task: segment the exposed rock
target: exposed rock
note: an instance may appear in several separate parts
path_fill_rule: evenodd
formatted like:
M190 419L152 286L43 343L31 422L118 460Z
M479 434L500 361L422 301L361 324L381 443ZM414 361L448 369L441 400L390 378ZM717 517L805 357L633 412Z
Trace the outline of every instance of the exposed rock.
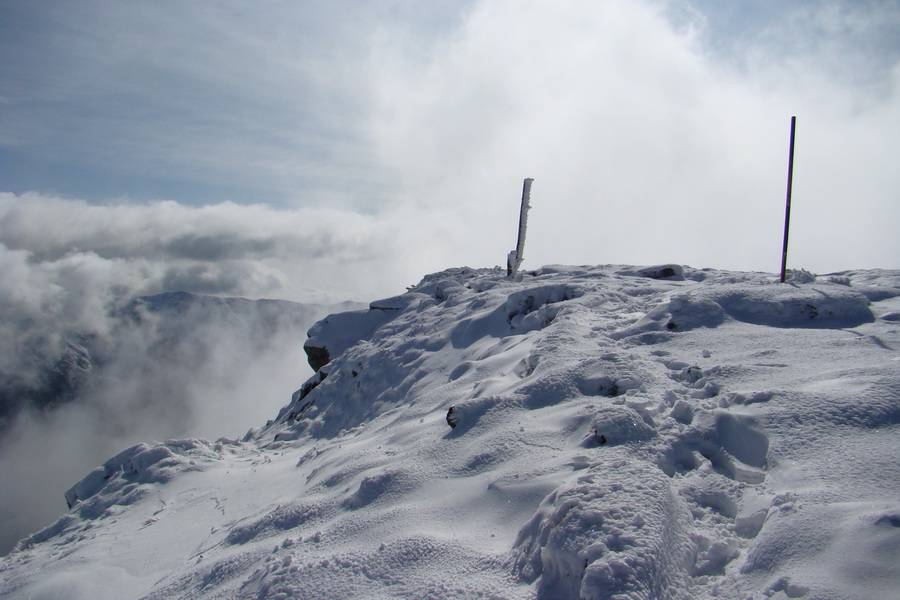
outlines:
M451 406L448 411L446 416L446 420L449 426L453 429L458 425L460 418L459 412L456 406Z
M330 362L331 359L327 348L314 346L305 343L304 350L307 355L309 364L314 371L317 371Z

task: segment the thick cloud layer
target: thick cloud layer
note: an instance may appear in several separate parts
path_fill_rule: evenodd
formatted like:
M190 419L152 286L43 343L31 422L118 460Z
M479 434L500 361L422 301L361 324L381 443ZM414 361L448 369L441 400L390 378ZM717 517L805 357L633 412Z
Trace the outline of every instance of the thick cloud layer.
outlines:
M896 265L883 257L898 256L898 148L900 57L900 7L894 2L846 0L723 3L710 0L612 0L608 2L514 0L437 1L422 5L391 1L334 6L273 2L263 11L230 1L206 7L93 0L73 8L64 2L2 7L0 176L19 197L31 190L107 204L90 218L132 219L133 239L86 241L103 258L161 252L167 256L217 258L235 278L184 267L170 274L178 282L206 277L233 287L250 274L276 286L296 283L293 272L318 285L326 276L268 261L269 273L239 271L240 256L332 257L329 285L370 289L360 258L410 284L420 275L453 264L502 264L515 238L518 195L523 177L535 177L534 203L525 267L557 262L679 262L728 268L775 270L779 265L790 115L798 115L792 265L819 271ZM139 222L174 220L176 233L149 249ZM252 233L215 230L215 216L267 225ZM155 199L209 205L191 217ZM244 214L226 202L284 207L286 214L258 208ZM145 204L115 211L123 196ZM639 245L632 241L636 226L650 233ZM182 217L202 230L177 228ZM280 222L296 225L287 234Z
M190 227L202 230L190 217L199 211L175 206L95 210L80 203L38 197L6 198L0 221L0 409L0 539L0 552L6 552L20 537L37 530L65 508L62 493L89 470L127 446L142 441L186 436L237 437L274 415L311 372L301 349L307 327L327 313L346 309L343 305L299 305L287 302L205 300L191 297L173 308L133 305L132 297L174 289L260 296L281 289L287 275L265 262L273 256L252 248L251 239L211 227L208 232L221 235L229 256L204 248L196 252L178 241ZM39 236L40 213L60 220ZM253 210L244 212L246 225ZM182 230L166 220L182 223Z
M4 425L0 430L0 477L5 484L0 488L0 554L9 550L16 541L46 525L66 508L62 493L94 467L129 446L139 442L184 437L239 437L253 424L261 424L290 399L291 393L311 372L304 362L301 327L293 327L254 349L246 341L247 330L219 323L186 333L178 342L168 339L149 325L94 342L93 347L108 345L110 354L94 356L95 364L64 403L40 408L25 406L3 419Z
M329 209L276 209L260 205L239 205L232 203L193 207L168 201L145 204L91 205L86 202L34 194L17 195L0 193L0 242L17 257L24 278L42 277L59 286L63 295L84 287L110 287L145 294L174 290L252 297L276 297L308 302L345 300L386 286L370 272L390 261L388 257L399 250L390 236L372 217ZM41 275L24 274L33 270Z
M709 19L686 2L654 3L615 1L598 3L486 0L477 4L455 35L436 41L428 53L410 52L401 39L385 43L376 87L380 101L375 136L382 160L401 176L404 190L437 212L446 229L475 241L483 256L502 256L516 230L512 205L523 176L535 177L527 258L529 264L675 261L696 265L777 271L781 245L790 115L798 115L791 264L823 272L861 266L896 266L900 242L891 232L900 224L900 173L889 164L900 152L900 113L897 88L900 81L900 11L894 3L820 3L749 9L759 20L739 31L722 8L709 10ZM865 69L858 68L870 52L878 55ZM505 225L508 238L490 234Z

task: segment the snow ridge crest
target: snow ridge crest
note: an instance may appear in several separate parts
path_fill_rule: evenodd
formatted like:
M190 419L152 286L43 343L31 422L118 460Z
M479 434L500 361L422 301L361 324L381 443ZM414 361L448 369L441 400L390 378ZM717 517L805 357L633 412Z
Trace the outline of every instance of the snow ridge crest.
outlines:
M93 539L112 540L131 523L132 540L161 556L148 575L117 583L130 590L129 597L290 598L464 598L598 600L641 598L883 597L896 583L887 559L879 562L877 548L900 541L894 462L900 416L897 319L900 271L860 271L778 285L772 275L695 269L678 265L573 267L554 265L508 278L502 270L458 268L427 276L404 294L371 303L368 310L331 315L311 328L306 346L316 371L272 421L238 441L185 440L129 447L66 492L71 512L7 558L0 595L33 586L35 575L91 554ZM848 469L852 490L833 479L846 461L841 446L883 467L881 480ZM854 547L852 570L834 568L836 547ZM49 548L66 546L65 560ZM168 543L171 559L157 550Z

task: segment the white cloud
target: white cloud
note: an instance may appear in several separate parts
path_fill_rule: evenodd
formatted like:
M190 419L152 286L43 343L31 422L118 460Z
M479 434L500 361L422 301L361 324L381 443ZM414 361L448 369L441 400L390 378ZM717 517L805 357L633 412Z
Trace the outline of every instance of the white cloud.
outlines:
M897 53L883 53L866 78L841 78L864 55L846 50L867 33L881 50L900 13L883 5L870 16L846 2L830 2L816 13L807 5L779 9L756 3L748 14L701 0L580 2L482 0L464 5L441 3L435 13L391 4L301 11L288 5L256 13L236 5L192 8L177 19L157 7L89 11L72 17L77 27L91 32L90 16L120 27L121 36L78 41L72 56L104 57L77 87L69 77L44 81L43 97L78 104L86 93L119 108L109 113L98 103L98 144L82 144L133 164L144 159L164 175L189 170L205 181L231 175L237 200L190 208L178 203L112 200L102 207L46 194L7 196L0 234L8 247L27 249L37 261L55 261L79 251L153 272L143 287L310 299L315 289L335 298L381 296L447 265L501 265L514 242L521 180L536 178L525 267L558 262L679 262L739 269L777 270L780 250L789 116L799 117L791 264L817 270L894 265L898 177L891 161L897 154ZM169 91L138 97L157 76ZM123 120L141 128L122 135L109 134ZM107 165L112 177L129 170L112 159ZM304 172L314 174L322 186L303 183ZM294 23L296 36L283 34Z
M175 290L253 297L272 296L304 301L336 301L386 291L387 285L399 283L393 274L390 257L400 253L392 238L392 226L374 217L330 209L281 209L260 205L239 205L232 203L195 207L169 202L99 206L80 201L30 194L0 194L0 242L10 249L28 252L27 262L38 270L69 271L71 263L101 263L108 270L102 283L90 282L101 287L113 286L139 294Z
M883 265L896 243L885 237L885 222L896 223L897 177L888 162L895 154L897 34L900 12L892 3L831 1L820 3L726 5L708 0L516 1L431 2L426 8L387 1L316 7L277 2L264 12L235 3L185 8L94 2L77 11L61 3L44 12L25 11L35 52L8 54L8 82L0 92L13 108L0 131L5 136L25 135L33 153L46 152L47 189L68 189L76 178L92 191L113 190L142 199L168 197L184 203L212 203L207 220L187 218L192 229L172 225L182 236L161 244L128 225L135 234L109 248L86 242L100 255L205 254L223 267L230 254L258 258L273 254L334 256L352 281L337 292L373 288L374 281L348 267L359 260L358 235L369 256L376 253L405 281L448 264L500 264L514 241L518 194L523 177L536 178L526 266L552 262L680 262L736 268L777 269L789 116L798 115L796 259L817 270ZM272 223L258 236L216 230L216 214L229 219L225 198L239 203L334 209L310 217L299 249ZM843 222L834 220L850 188L856 189L855 225L870 244L834 244ZM266 259L274 270L247 287L295 284L294 273L317 284L325 279L313 264L292 270ZM182 218L176 209L154 202L143 211L155 222ZM90 219L148 219L125 200L127 217L112 210L91 212ZM353 223L350 236L330 230L337 222ZM11 29L6 44L28 39ZM190 265L174 279L189 277L198 267ZM817 206L815 216L804 216L804 206Z
M715 59L702 44L698 29L675 28L658 5L624 0L600 3L487 0L478 3L456 35L412 56L403 45L383 44L376 56L382 68L372 75L381 107L373 127L381 158L399 178L410 203L447 229L464 262L496 263L514 243L518 190L523 177L536 178L525 264L671 261L738 269L777 270L780 253L790 115L799 115L795 190L793 265L824 271L858 267L896 266L898 239L886 231L885 222L898 224L896 196L900 175L886 163L898 154L896 80L881 82L878 92L837 79L816 57L797 50L783 63L769 53L748 71ZM853 186L855 237L846 238L846 202ZM828 42L820 40L810 46L818 51Z
M203 309L167 320L145 311L135 321L125 309L133 296L176 289L221 294L260 296L273 292L326 299L331 276L373 271L363 244L372 237L363 217L326 211L282 211L259 206L220 205L193 209L172 203L98 207L75 201L29 194L23 197L0 194L0 386L0 480L27 482L0 487L0 554L18 538L39 529L63 509L62 493L83 474L124 447L145 440L187 436L239 436L273 416L310 372L302 348L305 329L329 310L324 307L294 307L276 315L261 308ZM295 270L309 269L305 281Z

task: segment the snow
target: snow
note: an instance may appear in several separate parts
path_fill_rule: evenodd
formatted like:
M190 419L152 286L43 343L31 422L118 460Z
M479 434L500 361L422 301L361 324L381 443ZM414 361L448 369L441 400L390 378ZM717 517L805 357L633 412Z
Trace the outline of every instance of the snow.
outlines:
M0 564L0 598L309 598L680 599L891 598L900 587L900 464L896 459L900 443L900 271L851 271L820 278L805 272L783 285L771 274L729 272L670 265L640 267L608 266L550 266L509 279L501 269L453 269L428 276L405 294L372 303L369 310L333 315L313 326L307 347L327 350L327 361L272 420L238 440L173 440L130 447L88 474L66 494L72 510L25 540ZM451 406L457 425L447 425Z
M216 297L177 292L131 298L126 296L97 300L103 289L93 289L78 300L84 319L61 315L49 301L47 310L33 316L34 301L3 312L0 360L0 556L8 553L19 539L39 529L66 510L63 493L93 468L126 447L145 440L202 436L240 436L250 424L261 423L275 414L310 369L303 364L302 338L312 324L334 311L362 308L367 304L311 305L279 300L254 300ZM35 460L34 456L53 456L52 460Z

